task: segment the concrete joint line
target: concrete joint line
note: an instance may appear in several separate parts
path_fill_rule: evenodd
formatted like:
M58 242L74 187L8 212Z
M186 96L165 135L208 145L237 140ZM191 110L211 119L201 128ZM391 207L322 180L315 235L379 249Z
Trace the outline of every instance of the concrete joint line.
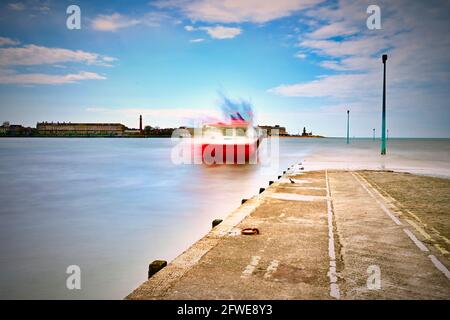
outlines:
M337 283L338 277L337 279L336 265L335 248L333 226L333 212L331 196L329 184L328 173L326 169L325 174L327 194L327 199L328 234L329 242L328 240L329 258L330 258L328 275L330 284L330 296L336 299L340 299L340 291L339 287Z

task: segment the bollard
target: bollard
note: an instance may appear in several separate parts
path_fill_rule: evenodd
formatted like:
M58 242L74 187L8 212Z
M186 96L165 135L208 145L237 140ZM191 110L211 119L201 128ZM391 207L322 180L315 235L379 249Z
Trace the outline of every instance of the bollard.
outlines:
M212 228L213 228L220 224L223 220L221 219L214 219L212 222Z
M155 260L149 264L148 273L148 278L150 278L159 271L166 266L167 266L167 261L163 260Z
M241 204L243 204L249 199L242 199L241 202Z
M269 181L269 186L273 184L275 182L273 181Z
M265 188L260 188L259 191L260 194L265 191Z

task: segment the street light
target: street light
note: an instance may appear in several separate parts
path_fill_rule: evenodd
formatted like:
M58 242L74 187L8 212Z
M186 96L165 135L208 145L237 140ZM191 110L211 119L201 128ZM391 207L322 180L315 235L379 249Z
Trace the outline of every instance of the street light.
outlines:
M349 144L349 115L350 111L348 109L347 111L347 144Z
M382 57L383 69L383 90L382 111L382 119L381 148L381 155L385 155L386 153L386 67L387 55L383 53Z

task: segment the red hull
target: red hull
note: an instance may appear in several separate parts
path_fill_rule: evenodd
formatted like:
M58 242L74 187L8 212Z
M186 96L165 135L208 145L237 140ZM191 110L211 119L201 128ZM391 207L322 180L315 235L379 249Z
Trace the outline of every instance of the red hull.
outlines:
M257 158L257 151L258 145L256 142L249 144L203 144L201 149L203 162L207 164L242 164L256 162Z

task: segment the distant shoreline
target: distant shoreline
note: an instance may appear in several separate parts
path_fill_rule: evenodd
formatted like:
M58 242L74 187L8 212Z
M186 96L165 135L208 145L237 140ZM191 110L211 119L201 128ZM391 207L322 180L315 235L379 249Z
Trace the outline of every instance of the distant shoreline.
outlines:
M140 135L130 136L91 136L82 135L78 136L72 135L65 136L59 135L60 136L54 135L56 136L47 135L37 136L39 135L23 136L18 135L16 136L0 136L0 138L170 138L173 136L168 136L164 135L160 136L144 136ZM311 136L300 136L294 135L290 136L286 136L282 135L284 136L277 136L280 138L328 138L324 136L315 135Z
M125 139L132 138L171 138L171 136L52 136L47 135L43 136L0 136L0 138L89 138L112 138L116 139L125 138Z
M312 138L326 138L328 137L318 135L306 136L295 135L291 135L289 136L278 136L281 138L307 138L305 139Z
M0 135L0 139L5 138L117 138L160 138L171 138L171 136L4 136ZM389 137L388 141L392 139L411 139L432 140L450 140L450 137ZM281 138L314 138L335 139L346 139L346 137L322 136L278 136ZM370 139L374 139L371 137L353 137L349 140ZM374 140L380 141L379 137Z

